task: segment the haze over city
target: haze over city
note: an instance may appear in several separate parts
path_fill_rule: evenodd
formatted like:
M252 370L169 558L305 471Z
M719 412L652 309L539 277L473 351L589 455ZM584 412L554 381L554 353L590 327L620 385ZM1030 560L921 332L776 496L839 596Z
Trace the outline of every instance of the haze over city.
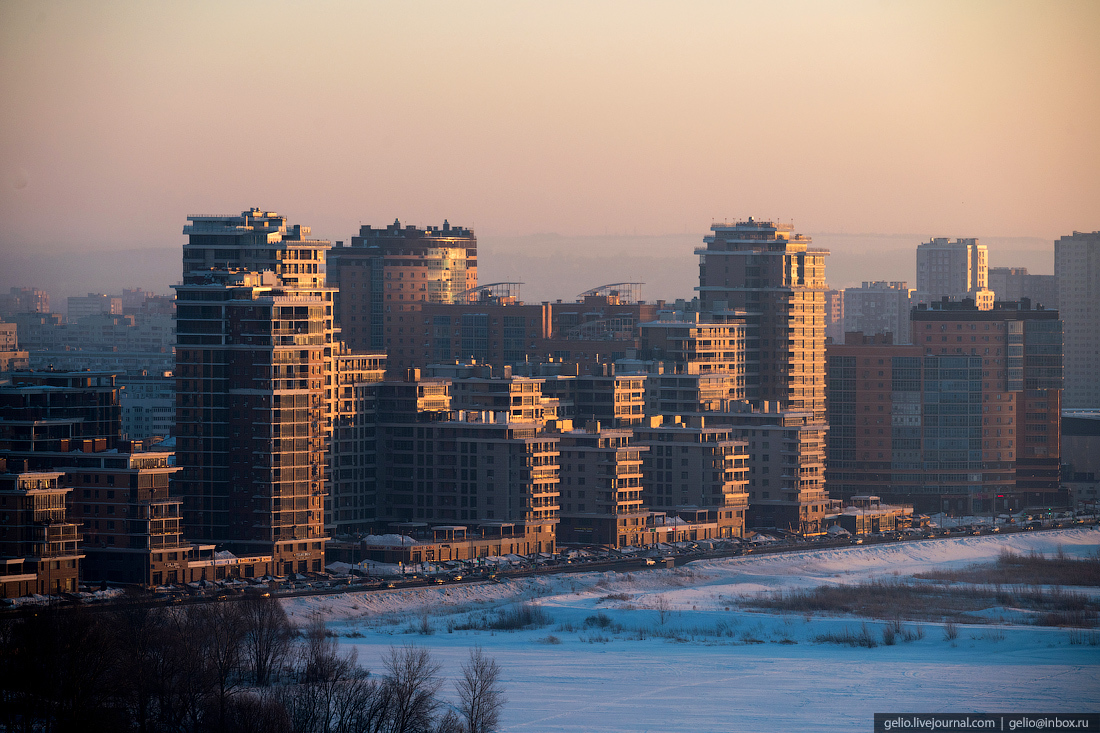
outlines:
M1100 2L977 0L417 2L247 0L172 2L0 1L0 666L0 730L217 733L388 733L840 731L914 728L1097 729L1100 606Z
M49 282L57 297L136 284L162 292L177 280L181 222L186 214L235 213L250 205L281 212L330 240L349 240L361 223L458 224L476 229L484 253L482 279L523 279L527 299L568 298L603 281L644 279L647 298L691 297L696 274L690 252L713 221L749 216L787 220L831 250L829 284L842 287L866 279L913 279L912 247L933 236L977 236L990 246L992 262L1051 273L1051 242L1063 234L1100 228L1100 138L1095 133L1100 83L1100 8L1094 3L588 3L361 4L357 3L99 4L9 2L0 7L0 120L0 254L6 263L0 287ZM622 252L634 255L633 271L610 268ZM123 260L96 266L89 255L109 252ZM572 268L548 251L579 260Z

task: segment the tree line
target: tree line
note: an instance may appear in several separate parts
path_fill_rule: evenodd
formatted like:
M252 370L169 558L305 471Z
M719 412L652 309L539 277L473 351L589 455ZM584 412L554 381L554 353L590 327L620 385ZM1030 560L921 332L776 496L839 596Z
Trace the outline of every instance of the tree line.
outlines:
M79 609L45 610L21 618L0 620L0 731L15 733L119 732L152 733L489 733L497 730L505 701L499 665L479 648L472 649L454 684L455 704L446 704L441 697L441 667L426 649L410 646L391 648L382 660L382 674L372 674L358 663L355 649L341 654L334 634L318 619L301 631L292 625L276 599L248 596L243 599L166 608L122 607L103 612Z

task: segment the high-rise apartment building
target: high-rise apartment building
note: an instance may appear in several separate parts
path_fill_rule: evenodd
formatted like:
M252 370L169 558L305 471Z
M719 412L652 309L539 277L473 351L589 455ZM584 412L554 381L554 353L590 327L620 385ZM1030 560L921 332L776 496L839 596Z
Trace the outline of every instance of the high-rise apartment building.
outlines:
M872 493L890 501L911 503L920 511L984 512L1017 511L1027 507L1061 505L1065 498L1059 487L1061 325L1057 311L1031 309L1027 303L998 302L992 310L980 310L972 303L939 302L912 310L913 346L891 344L890 337L850 333L848 343L829 346L830 492L843 498Z
M340 290L334 307L343 340L355 351L386 351L394 367L405 362L406 358L419 357L424 350L421 319L413 315L425 304L466 302L466 291L477 286L477 241L473 231L462 227L453 227L446 221L442 227L431 226L423 229L395 223L379 230L365 224L348 247L339 242L328 256L328 282ZM405 335L415 338L404 344Z
M1057 278L1053 275L1041 275L1029 274L1027 268L999 267L989 267L989 288L994 291L997 301L1013 301L1018 302L1026 298L1036 306L1040 305L1052 309L1059 309L1057 290Z
M1063 385L1063 325L1057 310L1033 309L1027 300L1020 303L1004 302L996 304L992 310L984 311L969 303L941 303L914 309L911 316L914 345L923 346L927 355L958 355L983 356L981 390L1013 393L1016 416L1015 465L1017 494L1024 505L1061 505L1065 501L1059 490L1060 443L1060 421ZM996 434L986 435L983 412L983 450L996 450ZM991 416L990 429L996 430L996 416ZM993 446L987 449L984 442L987 437L993 440ZM939 385L943 391L948 382Z
M330 402L331 436L329 446L328 486L325 499L325 527L330 536L341 537L370 533L377 515L376 391L373 386L384 379L386 364L385 355L350 352L341 344L334 344Z
M848 288L843 291L843 332L858 331L867 334L890 333L893 337L894 343L902 344L909 343L910 336L909 315L913 290L908 288L906 282L863 282L860 288ZM834 341L843 342L842 338Z
M329 411L332 350L332 290L324 286L324 261L329 242L309 238L309 227L288 227L284 216L252 208L238 216L191 216L183 231L189 238L183 249L183 281L177 290L176 416L177 454L186 533L197 540L217 544L235 553L271 558L270 573L322 571L325 537L323 518Z
M958 239L953 242L948 238L933 238L928 242L920 244L916 250L917 283L916 298L918 302L928 303L946 298L953 300L972 299L980 310L987 310L992 307L994 292L989 289L988 251L986 246L979 244L977 239Z
M778 402L786 409L807 410L824 420L825 411L825 330L825 250L810 248L810 238L793 233L791 224L750 220L711 225L712 233L704 239L706 246L695 251L700 258L699 311L716 315L731 311L744 312L746 323L746 389L749 400Z
M12 287L7 294L0 294L0 317L11 317L18 313L41 313L46 314L50 312L49 293L37 288L19 287Z
M1055 274L1060 312L1064 323L1065 373L1065 387L1064 404L1067 408L1100 408L1100 311L1100 231L1090 232L1075 232L1071 235L1061 237L1055 244Z
M825 331L826 337L831 339L833 343L843 343L844 323L844 289L836 290L826 290L825 297Z

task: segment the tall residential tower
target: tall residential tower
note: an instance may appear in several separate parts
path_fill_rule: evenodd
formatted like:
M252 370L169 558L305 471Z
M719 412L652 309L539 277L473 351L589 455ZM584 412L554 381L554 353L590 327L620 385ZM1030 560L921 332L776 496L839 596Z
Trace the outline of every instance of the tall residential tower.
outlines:
M1064 341L1065 355L1065 385L1064 406L1068 408L1100 408L1100 289L1100 231L1090 232L1077 232L1060 238L1055 244L1055 273L1060 313L1065 325Z
M746 393L751 401L778 401L783 409L808 410L823 420L825 415L825 261L827 250L809 248L810 238L792 232L792 225L751 219L711 225L712 234L704 238L706 246L695 251L700 257L699 295L701 311L712 314L734 311L746 313Z
M379 230L365 224L347 248L340 241L330 253L328 263L328 282L338 289L335 318L342 331L342 339L355 351L386 351L393 363L402 363L405 357L422 356L430 358L430 341L416 313L424 305L466 302L465 292L477 286L477 242L473 230L453 226L445 221L442 227L431 226L421 229L396 222Z
M327 241L309 239L309 227L288 227L284 216L252 208L238 216L192 216L183 232L190 238L183 248L183 281L177 290L176 427L185 530L189 537L243 555L270 557L269 573L322 571L325 535L323 527L327 407L326 388L332 357L332 290L323 286Z
M961 300L968 298L974 301L980 311L992 308L994 293L989 288L988 248L976 239L958 239L953 242L948 238L933 238L928 242L920 244L916 251L917 281L917 301L927 303L944 299Z

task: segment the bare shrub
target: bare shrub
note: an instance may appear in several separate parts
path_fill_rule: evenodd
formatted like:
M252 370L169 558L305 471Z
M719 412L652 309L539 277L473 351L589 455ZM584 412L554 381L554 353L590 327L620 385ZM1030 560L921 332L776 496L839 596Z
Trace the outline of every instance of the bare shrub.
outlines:
M499 611L492 617L486 614L453 627L457 630L489 630L514 631L532 628L539 628L551 624L554 620L540 605L525 603L512 606Z
M1024 555L1004 548L994 563L973 565L957 570L937 570L916 574L917 578L973 583L1013 585L1041 585L1100 586L1100 557L1075 558L1066 555L1063 547L1052 557L1047 557L1040 553L1034 552Z
M955 641L958 637L958 628L956 623L952 621L948 621L944 623L943 630L943 637L945 641Z
M514 606L500 613L495 621L490 622L488 628L496 630L516 630L546 626L552 623L552 618L541 606L529 603Z
M814 641L820 643L829 643L840 644L854 647L875 648L878 644L867 625L863 623L859 633L854 633L850 628L846 627L841 633L831 632L814 636Z
M616 593L612 594L606 595L597 600L597 603L612 601L629 601L634 597L630 594L624 593Z
M1068 637L1070 645L1083 645L1096 646L1100 645L1100 631L1094 630L1086 632L1080 629L1070 629L1068 633Z
M882 643L886 646L892 646L896 644L896 640L898 633L892 625L888 625L882 628Z

